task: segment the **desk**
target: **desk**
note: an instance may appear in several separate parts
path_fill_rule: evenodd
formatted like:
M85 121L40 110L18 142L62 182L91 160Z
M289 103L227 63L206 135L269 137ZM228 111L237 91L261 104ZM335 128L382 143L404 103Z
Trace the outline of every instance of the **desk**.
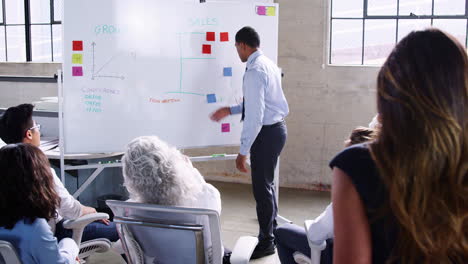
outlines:
M104 169L108 168L117 167L122 167L119 159L113 160L115 161L100 162L81 165L64 165L64 171L78 170L91 169L95 169L92 173L78 188L72 195L76 198L91 185L95 179L99 176ZM88 153L66 154L64 155L64 159L69 161L72 160L80 160L87 163L88 160L105 159L115 157L120 157L124 152L115 152L113 153ZM60 150L58 146L58 138L42 138L40 147L50 160L60 160ZM64 185L65 185L65 178L63 174L61 178Z

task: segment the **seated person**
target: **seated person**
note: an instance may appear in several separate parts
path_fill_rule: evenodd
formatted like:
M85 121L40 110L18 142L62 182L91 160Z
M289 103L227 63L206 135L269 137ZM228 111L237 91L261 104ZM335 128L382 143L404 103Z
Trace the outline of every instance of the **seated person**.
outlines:
M17 106L8 108L0 119L0 137L6 144L19 143L28 143L37 147L40 146L40 141L41 135L40 130L41 126L32 119L33 110L34 106L30 104L22 104ZM54 187L56 192L60 198L60 202L56 209L58 213L56 217L52 218L49 223L57 238L60 240L65 237L72 237L72 230L63 228L63 221L66 219L73 220L87 214L96 213L96 211L93 207L84 206L71 195L69 193L52 168L49 168L53 176ZM106 238L113 242L118 240L118 234L114 223L104 220L101 222L95 222L88 225L84 228L82 241L86 241L98 238Z
M55 217L57 208L61 200L56 192L52 175L47 158L38 148L28 144L13 144L4 146L0 150L0 196L0 239L10 242L16 249L23 264L75 263L79 250L75 242L69 238L64 238L58 244L47 222Z
M203 177L197 169L193 167L190 159L175 148L164 142L155 136L143 136L133 140L128 144L127 149L122 159L124 184L128 191L130 196L130 201L144 203L162 205L211 209L221 213L221 203L220 194L218 190L210 184L206 183ZM225 251L224 263L228 263L229 255L228 250ZM205 246L210 246L205 243Z
M318 246L324 243L325 240L333 238L333 219L332 204L329 204L322 214L313 220L312 224L308 228L309 233L306 233L305 228L292 224L286 224L276 227L275 234L279 257L282 264L288 263L295 264L293 253L297 251L309 257L311 250L309 246L308 239ZM352 132L349 138L345 142L346 147L370 141L375 137L375 131L372 129L364 127L357 127ZM331 263L332 244L329 244L327 249L322 252L323 263Z
M468 255L468 103L468 58L465 46L454 37L434 28L411 32L396 45L381 68L377 78L377 105L381 126L375 140L370 143L352 146L339 153L330 163L333 173L332 191L334 234L333 263L461 263L467 263Z

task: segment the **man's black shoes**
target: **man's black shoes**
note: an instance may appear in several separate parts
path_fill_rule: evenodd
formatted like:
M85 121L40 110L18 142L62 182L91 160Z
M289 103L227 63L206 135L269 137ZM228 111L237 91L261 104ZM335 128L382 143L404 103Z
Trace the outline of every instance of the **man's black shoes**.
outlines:
M258 244L253 252L253 253L250 259L256 259L261 258L266 256L275 254L275 250L276 248L274 244L270 243L266 244Z

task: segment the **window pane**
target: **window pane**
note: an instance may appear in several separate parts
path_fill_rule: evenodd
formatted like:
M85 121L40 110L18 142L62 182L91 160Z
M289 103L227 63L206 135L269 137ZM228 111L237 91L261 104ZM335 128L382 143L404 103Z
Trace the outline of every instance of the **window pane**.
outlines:
M12 0L5 0L6 21L7 24L25 24L24 5L24 1Z
M368 19L365 23L365 32L364 39L365 37L364 60L364 64L371 64L378 65L382 64L390 53L393 48L395 44L396 32L396 20L391 19L380 20Z
M368 10L367 14L370 15L397 15L397 0L368 0Z
M24 26L6 26L7 42L7 49L8 61L13 62L22 62L26 61L25 46L25 30Z
M53 25L53 31L52 35L53 39L53 61L56 62L62 62L62 25Z
M0 28L0 62L4 62L6 61L5 46L5 30L3 26L1 27Z
M362 20L348 20L332 19L331 54L331 64L361 64L362 54Z
M433 26L445 31L450 34L454 36L456 38L461 42L464 47L465 45L466 40L466 36L467 20L465 19L434 19L433 22Z
M32 55L32 61L37 62L49 62L52 60L51 49L51 25L32 25L31 28Z
M434 14L437 15L461 15L465 14L465 0L434 0Z
M61 21L62 19L62 0L53 0L54 2L54 20L57 21Z
M423 15L432 15L432 0L400 0L399 3L399 15L406 16L411 14L412 13L418 16Z
M398 42L412 31L417 30L422 30L431 27L431 20L429 19L407 19L403 20L398 20L399 25L398 30Z
M363 16L363 0L332 0L332 17L349 17L362 18Z
M4 21L3 20L3 5L1 1L0 2L0 23L1 25Z
M50 0L34 0L30 2L31 22L32 23L50 23Z

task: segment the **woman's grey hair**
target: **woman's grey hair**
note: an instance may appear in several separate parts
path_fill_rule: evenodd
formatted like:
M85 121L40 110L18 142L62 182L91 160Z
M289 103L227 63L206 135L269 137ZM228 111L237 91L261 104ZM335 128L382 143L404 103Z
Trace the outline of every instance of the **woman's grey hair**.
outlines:
M127 149L122 159L123 168L124 184L128 191L132 200L139 202L163 205L180 206L189 205L193 203L197 196L202 190L202 183L204 182L197 170L193 168L189 160L175 148L169 145L155 136L143 136L133 140L127 145Z

